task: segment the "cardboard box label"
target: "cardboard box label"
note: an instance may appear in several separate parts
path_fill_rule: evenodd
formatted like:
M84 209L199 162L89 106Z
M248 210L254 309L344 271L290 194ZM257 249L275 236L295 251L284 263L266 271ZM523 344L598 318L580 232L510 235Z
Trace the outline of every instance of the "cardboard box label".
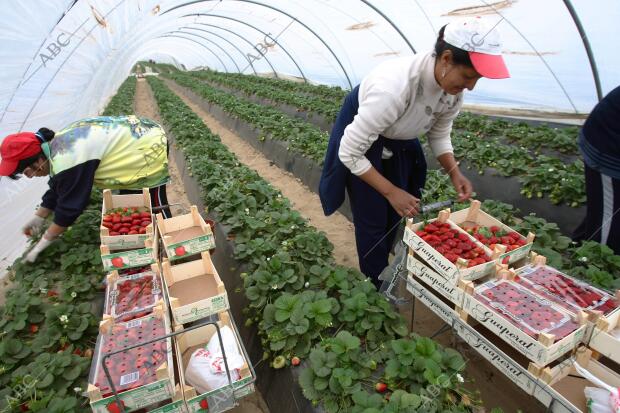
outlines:
M187 411L185 408L183 399L155 409L152 409L148 410L152 413L184 413Z
M144 248L145 244L145 240L149 238L151 234L142 234L138 235L130 235L108 236L101 236L101 243L108 246L112 250L121 249L140 248Z
M213 234L207 234L199 237L173 244L169 245L166 250L169 259L174 260L182 258L186 256L195 254L215 248L215 242ZM182 255L177 253L182 252Z
M456 312L436 297L412 277L408 275L407 280L407 290L410 292L426 306L448 324L452 325L454 321L458 316Z
M173 309L173 314L176 322L182 324L201 319L229 308L229 305L226 293L218 295L197 302Z
M125 408L130 411L141 408L172 397L172 390L169 379L164 379L153 383L120 393L119 397L125 404ZM91 407L94 413L108 413L107 405L108 405L116 400L113 395L108 397L91 403Z
M109 271L136 267L149 265L155 262L153 255L153 248L145 248L137 250L125 251L101 256L104 270Z
M408 255L407 264L407 269L415 276L423 281L436 291L460 307L462 305L463 293L456 285L450 282L428 267L411 255Z
M457 283L459 273L457 269L454 265L418 236L414 231L407 227L405 227L405 231L403 239L406 244L410 247L438 273L450 281Z
M532 394L534 388L537 384L537 379L527 371L527 369L518 364L493 344L465 322L461 320L457 320L454 327L458 335L462 338L473 348L505 375L510 379L528 394Z

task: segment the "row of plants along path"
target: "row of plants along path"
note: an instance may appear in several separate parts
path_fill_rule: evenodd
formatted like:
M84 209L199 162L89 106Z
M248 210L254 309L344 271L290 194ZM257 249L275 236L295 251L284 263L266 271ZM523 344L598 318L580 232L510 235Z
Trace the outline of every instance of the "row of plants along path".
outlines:
M455 128L452 138L456 158L464 160L468 168L475 168L481 175L490 167L501 176L518 178L521 185L521 194L528 198L547 196L553 204L565 203L576 208L585 202L585 186L582 160L577 160L567 163L556 157L532 154L525 146L503 144L500 138L488 132L489 128L472 130ZM203 82L196 83L195 78L212 77L234 79L231 75L208 71L186 73L177 71L166 75L180 84L191 88L206 99L221 106L228 112L260 128L265 135L289 142L292 149L321 163L327 147L328 135L313 124L282 113L277 107L260 105L226 92ZM281 95L286 96L290 92L272 90L267 86L260 86L263 96L268 94L274 98ZM240 75L245 83L250 83L259 78L254 76ZM240 79L226 84L232 87L232 82L241 83ZM477 124L470 121L467 126ZM492 130L500 131L497 127ZM509 129L506 125L502 129Z
M76 222L65 232L61 238L40 254L36 262L31 264L16 260L7 274L12 285L6 292L6 300L0 311L0 411L7 412L27 411L53 413L89 412L88 399L81 395L87 388L87 377L98 332L101 311L93 308L93 303L102 295L104 274L101 265L98 228L100 220L102 198L99 192L93 191L88 207ZM118 115L132 113L136 79L130 76L122 85L105 110L104 115Z
M300 384L306 397L329 412L385 411L390 412L429 411L461 412L470 411L475 397L463 387L461 373L464 368L464 360L456 351L442 347L431 339L408 333L405 321L359 272L335 265L330 242L295 211L291 209L290 202L256 173L239 163L237 159L190 109L158 79L151 76L148 80L154 93L163 121L189 165L191 172L202 187L205 204L217 214L219 220L230 227L234 237L235 259L245 265L244 288L249 304L245 311L248 323L256 323L264 350L264 357L275 369L305 361L300 378ZM436 397L428 397L429 388L437 392Z
M224 73L210 70L190 72L193 76L243 91L247 94L253 94L270 99L276 102L290 104L301 110L312 111L323 115L328 119L334 122L344 98L349 91L336 87L295 82L289 80L268 78L250 75L231 73ZM473 114L469 112L462 112L457 118L454 126L456 130L475 130L487 136L501 137L503 142L521 145L536 153L545 150L550 150L569 155L578 155L577 141L578 128L574 126L558 128L545 125L533 126L524 122L509 121L498 119L492 119L486 116ZM168 65L168 73L178 71L172 66Z
M611 249L592 240L580 246L573 244L568 237L564 236L557 225L533 214L522 216L521 211L508 204L495 201L486 201L484 205L490 209L490 214L498 214L508 223L519 221L515 228L525 233L529 231L536 233L535 247L536 251L547 256L550 260L550 264L573 275L584 279L601 288L612 289L620 287L620 256L614 255ZM192 76L176 71L167 76L182 86L189 88L208 101L217 104L230 114L260 128L262 134L279 140L288 141L295 152L309 155L316 162L321 162L324 156L324 144L328 139L327 134L303 121L284 115L276 109L251 103L203 83L196 83ZM447 178L439 170L429 171L429 181L427 182L424 201L431 202L441 199L454 199L455 194ZM547 171L558 177L563 176L557 171ZM534 176L536 167L529 170ZM463 204L455 208L464 208L467 204ZM539 182L543 182L548 178L541 178ZM497 212L497 206L501 206Z

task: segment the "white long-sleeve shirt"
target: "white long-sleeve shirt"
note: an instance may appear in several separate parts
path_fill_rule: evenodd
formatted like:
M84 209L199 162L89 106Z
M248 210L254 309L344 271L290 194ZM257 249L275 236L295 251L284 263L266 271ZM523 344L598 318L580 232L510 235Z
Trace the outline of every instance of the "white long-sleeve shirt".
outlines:
M425 132L431 150L436 157L453 151L450 136L454 119L458 114L462 105L462 93L455 95L449 95L443 91L436 81L434 75L435 57L433 51L429 53L389 60L379 65L362 80L359 90L359 110L352 123L346 127L339 147L339 157L343 164L355 175L361 175L370 169L371 163L364 155L380 134L389 139L403 140L415 138ZM384 158L388 158L392 155L384 148Z

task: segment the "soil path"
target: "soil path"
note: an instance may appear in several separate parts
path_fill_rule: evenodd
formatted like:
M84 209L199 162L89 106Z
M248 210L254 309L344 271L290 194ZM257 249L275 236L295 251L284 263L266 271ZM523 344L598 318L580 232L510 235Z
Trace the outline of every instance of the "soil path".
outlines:
M355 242L353 225L348 219L338 212L328 217L324 215L318 195L306 186L292 174L281 169L237 135L234 131L227 128L207 112L189 100L184 93L184 89L172 81L164 79L167 86L177 94L208 126L212 132L219 135L224 145L235 154L241 163L258 172L260 176L273 186L281 191L283 195L291 201L292 207L308 220L309 224L325 233L330 242L334 245L334 256L337 263L347 267L359 268Z
M145 79L138 79L135 96L134 105L134 110L136 115L149 118L157 122L161 122L161 118L159 113L157 104L150 88ZM185 191L178 169L175 163L171 161L169 164L169 170L171 178L171 182L167 185L167 193L169 204L181 204L182 207L176 205L171 208L173 215L189 211L190 202ZM239 406L229 411L232 413L268 413L269 409L258 391L239 400Z

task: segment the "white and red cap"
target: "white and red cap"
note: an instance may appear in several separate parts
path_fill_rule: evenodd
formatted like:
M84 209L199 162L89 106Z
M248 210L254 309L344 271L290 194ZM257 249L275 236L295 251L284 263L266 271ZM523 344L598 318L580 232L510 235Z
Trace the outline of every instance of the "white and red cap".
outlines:
M455 47L467 51L475 69L481 76L493 79L498 79L509 78L510 76L501 53L502 43L499 32L496 27L497 23L492 24L487 20L477 17L450 22L444 29L444 41Z

